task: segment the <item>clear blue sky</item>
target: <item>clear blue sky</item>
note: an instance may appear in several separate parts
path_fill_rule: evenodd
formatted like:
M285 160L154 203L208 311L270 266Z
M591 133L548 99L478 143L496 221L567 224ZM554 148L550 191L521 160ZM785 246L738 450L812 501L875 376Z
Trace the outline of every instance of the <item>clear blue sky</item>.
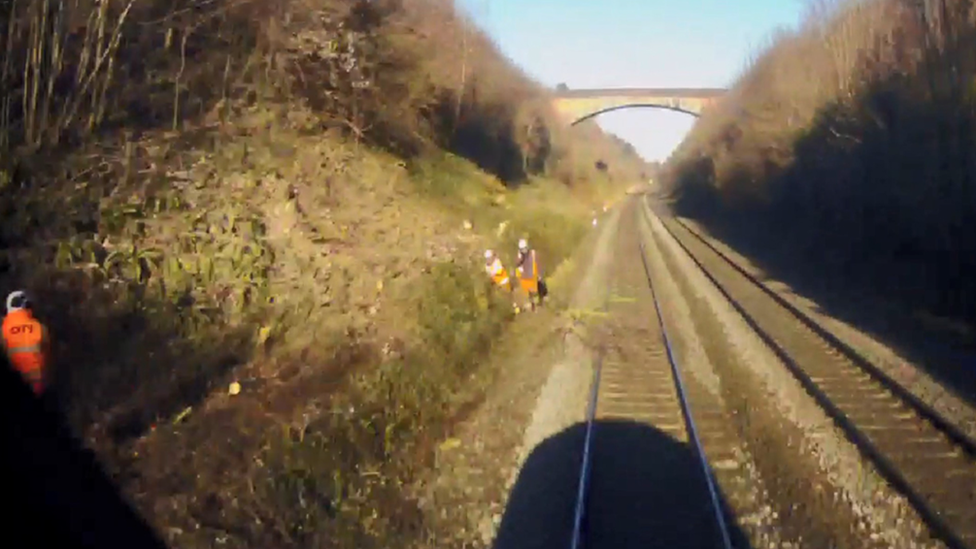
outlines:
M777 27L795 27L804 9L803 0L458 0L479 25L491 35L505 54L543 84L551 86L564 82L571 88L636 87L724 87L734 79ZM665 159L690 128L694 118L664 109L620 109L597 117L600 126L630 141L647 160Z

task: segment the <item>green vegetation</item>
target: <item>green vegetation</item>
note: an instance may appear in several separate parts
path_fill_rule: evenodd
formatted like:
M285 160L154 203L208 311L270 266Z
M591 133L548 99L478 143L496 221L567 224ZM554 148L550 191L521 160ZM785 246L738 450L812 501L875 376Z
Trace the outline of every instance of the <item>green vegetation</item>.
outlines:
M743 75L713 113L702 118L668 164L668 178L682 211L742 231L767 234L765 255L772 256L772 248L790 251L791 257L821 280L834 276L890 298L900 297L914 309L976 322L976 204L974 126L976 119L976 19L969 2L950 0L918 3L895 0L864 0L815 5L798 31L780 33Z
M509 253L519 235L530 236L550 271L576 247L596 206L621 192L647 169L628 147L591 124L566 129L549 109L548 92L521 74L446 0L379 1L25 0L0 5L3 53L0 69L0 276L3 288L26 287L35 294L39 313L54 334L57 387L74 428L92 445L142 511L177 546L291 547L408 545L424 536L421 520L404 487L428 464L435 443L484 389L479 364L512 315L482 274L479 254L488 245Z

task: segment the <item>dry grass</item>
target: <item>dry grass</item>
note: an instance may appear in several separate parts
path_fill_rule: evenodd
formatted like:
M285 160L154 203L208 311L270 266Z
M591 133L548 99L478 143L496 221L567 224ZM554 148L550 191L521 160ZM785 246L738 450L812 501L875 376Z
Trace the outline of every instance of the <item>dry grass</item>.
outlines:
M967 2L951 0L920 3L895 0L867 0L814 4L798 32L780 33L742 76L714 114L701 119L668 164L669 181L687 211L704 215L705 211L763 226L794 250L848 278L865 278L879 293L903 296L911 304L940 314L976 321L976 229L972 215L976 202L974 142L976 57L976 14Z
M459 16L449 1L229 0L22 0L0 4L0 277L5 287L27 287L37 296L39 315L53 328L57 384L70 419L161 533L181 547L211 546L220 540L236 547L408 545L422 536L423 525L399 488L427 463L432 446L478 393L476 367L509 318L510 308L484 281L478 257L487 244L508 251L518 236L530 235L550 269L573 250L586 228L589 210L626 187L647 168L631 150L592 125L564 129L549 108L547 92L515 69L480 31ZM225 394L232 379L244 387L238 396Z

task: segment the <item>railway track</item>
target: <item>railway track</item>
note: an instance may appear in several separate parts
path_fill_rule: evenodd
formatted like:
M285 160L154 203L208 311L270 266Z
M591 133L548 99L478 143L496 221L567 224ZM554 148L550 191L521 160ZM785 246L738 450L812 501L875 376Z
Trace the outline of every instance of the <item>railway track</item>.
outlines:
M903 494L937 537L954 549L976 549L976 443L856 352L767 287L680 220L661 215L659 219L663 227L793 374L846 435L892 485ZM651 216L651 205L645 202L643 206Z
M721 498L701 441L706 440L710 457L721 456L724 442L729 458L724 462L734 462L735 438L729 435L732 428L720 407L709 408L707 398L696 399L693 418L689 395L695 396L697 389L693 380L685 380L671 348L671 342L654 288L639 231L633 230L621 233L618 256L629 259L618 268L612 297L608 306L611 320L609 341L597 362L587 414L587 428L572 542L572 548L651 546L719 547L731 549L733 544ZM619 460L628 458L623 454L639 452L632 447L605 448L612 442L600 435L611 430L614 422L627 422L646 426L672 442L675 447L691 448L688 458L646 466L656 470L651 475L672 476L679 485L672 501L660 500L662 493L640 486L659 486L662 479L621 478L613 475L615 468L641 471L641 467L622 466ZM681 517L684 525L666 524L668 507L681 506L684 501L694 509ZM651 450L633 458L645 461L660 458L667 452ZM620 507L646 507L643 515L636 520ZM633 200L628 215L640 216L640 205Z

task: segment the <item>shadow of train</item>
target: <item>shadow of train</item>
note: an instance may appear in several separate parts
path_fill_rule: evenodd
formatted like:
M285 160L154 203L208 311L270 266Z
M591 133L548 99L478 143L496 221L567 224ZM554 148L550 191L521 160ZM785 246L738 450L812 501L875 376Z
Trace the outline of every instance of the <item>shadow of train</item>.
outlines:
M584 529L584 546L588 548L718 548L722 543L697 457L689 446L650 426L629 421L595 421L591 452L592 473ZM540 443L528 457L514 485L493 545L494 549L564 549L570 546L585 428L580 422ZM734 545L741 548L750 546L744 533L733 526L731 534ZM726 503L721 501L725 514L729 515Z
M89 451L70 433L59 413L35 398L10 368L5 365L0 373L0 401L3 407L2 434L5 446L1 463L6 476L2 487L8 510L3 516L4 534L11 538L29 540L31 546L69 548L166 548L165 544L129 504ZM714 548L722 546L710 502L695 453L686 445L649 426L627 421L597 421L595 425L592 453L592 472L588 510L584 523L584 541L586 548ZM497 549L562 549L569 548L586 425L577 424L540 443L527 459L514 486L493 546ZM736 548L750 547L744 533L733 526L731 537Z

